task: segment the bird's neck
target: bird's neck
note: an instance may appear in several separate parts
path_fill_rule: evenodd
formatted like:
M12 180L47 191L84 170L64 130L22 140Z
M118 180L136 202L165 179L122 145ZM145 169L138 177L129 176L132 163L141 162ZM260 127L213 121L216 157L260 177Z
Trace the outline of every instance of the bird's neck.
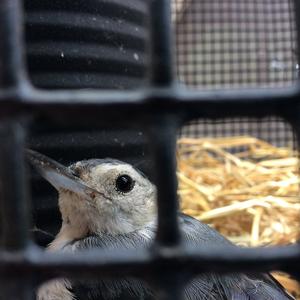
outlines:
M53 241L47 248L51 251L55 251L63 249L65 246L75 240L80 239L85 237L89 234L90 228L90 222L87 215L82 213L82 208L80 204L81 203L80 198L76 199L74 194L72 195L69 193L60 193L59 198L59 205L62 217L62 225L60 230L56 237Z
M89 234L88 229L87 227L83 226L77 227L79 226L74 226L63 221L61 229L53 241L49 244L48 249L48 250L53 251L57 251L62 250L65 246L69 244L75 240L80 239L85 237Z
M82 200L82 199L73 194L67 193L61 193L59 199L59 205L62 217L62 226L58 234L52 243L47 247L51 251L58 251L63 249L66 245L71 243L75 240L83 239L92 234L100 235L103 234L108 234L113 235L124 234L141 229L147 224L156 220L156 211L155 206L147 207L144 212L141 212L139 218L132 219L129 212L125 213L117 213L112 209L106 207L107 210L100 211L95 209L92 207L87 207Z
M127 233L134 231L138 229L131 224L124 221L117 222L121 220L106 220L105 225L99 227L94 230L90 230L89 226L85 225L81 222L81 224L77 226L71 223L68 223L63 221L62 226L59 232L53 241L49 244L48 249L50 251L58 251L63 250L64 247L69 244L76 240L82 239L92 234L102 235L104 234L115 235ZM149 223L154 222L153 220L149 220Z

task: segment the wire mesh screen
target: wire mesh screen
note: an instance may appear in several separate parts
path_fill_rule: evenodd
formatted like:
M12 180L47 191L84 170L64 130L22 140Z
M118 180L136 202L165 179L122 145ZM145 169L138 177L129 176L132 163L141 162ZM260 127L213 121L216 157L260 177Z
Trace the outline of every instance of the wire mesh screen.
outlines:
M288 147L295 150L297 147L294 133L291 126L281 118L275 117L267 117L262 119L240 118L230 118L213 121L207 120L196 120L189 123L182 128L179 135L183 137L202 138L226 137L237 136L251 136L267 142L277 147Z
M173 20L175 24L177 53L177 69L179 81L192 88L210 89L215 88L278 87L292 84L297 76L297 71L295 41L295 21L292 1L286 0L263 0L259 1L247 0L227 0L223 1L215 0L173 0Z

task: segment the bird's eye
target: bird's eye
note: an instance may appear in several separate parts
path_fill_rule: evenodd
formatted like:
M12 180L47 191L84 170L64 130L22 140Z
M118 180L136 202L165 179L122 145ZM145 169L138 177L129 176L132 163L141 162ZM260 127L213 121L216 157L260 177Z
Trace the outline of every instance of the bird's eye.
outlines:
M135 183L133 179L130 176L126 175L119 175L116 180L116 187L118 191L125 193L130 192L133 188Z

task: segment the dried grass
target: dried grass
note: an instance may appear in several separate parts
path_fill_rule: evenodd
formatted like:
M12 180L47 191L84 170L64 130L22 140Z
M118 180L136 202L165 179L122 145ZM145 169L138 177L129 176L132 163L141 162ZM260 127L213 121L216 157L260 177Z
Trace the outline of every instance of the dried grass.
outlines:
M201 139L183 138L178 140L178 148L177 152L179 188L178 192L181 199L181 208L183 212L209 224L235 243L244 246L283 245L293 243L300 239L299 159L298 154L290 148L278 148L264 141L248 136L240 136L236 137L210 138ZM277 272L276 277L283 285L300 299L300 292L297 282L285 275Z

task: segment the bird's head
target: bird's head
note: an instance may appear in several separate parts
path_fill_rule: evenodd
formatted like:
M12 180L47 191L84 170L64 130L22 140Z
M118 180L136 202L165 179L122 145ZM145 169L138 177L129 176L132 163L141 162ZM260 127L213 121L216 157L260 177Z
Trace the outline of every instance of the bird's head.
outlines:
M66 167L51 159L35 151L28 150L28 157L30 162L45 179L55 187L59 194L59 205L63 221L63 225L74 228L82 232L81 235L97 233L102 233L117 234L130 232L141 228L150 222L155 221L156 211L156 188L144 175L129 164L117 160L109 159L93 159L80 161Z

